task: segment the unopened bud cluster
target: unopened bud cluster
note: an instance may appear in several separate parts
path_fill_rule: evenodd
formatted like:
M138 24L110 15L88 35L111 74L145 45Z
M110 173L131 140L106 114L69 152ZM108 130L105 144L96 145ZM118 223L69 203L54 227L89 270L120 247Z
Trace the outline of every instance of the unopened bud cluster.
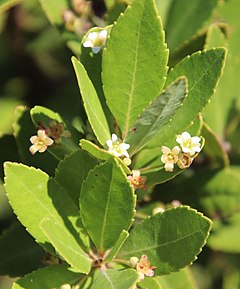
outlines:
M72 0L72 4L73 10L68 9L64 10L62 14L62 18L65 24L66 29L79 35L82 36L89 30L92 26L88 19L90 17L88 16L92 14L92 3L91 1L83 0Z
M64 125L62 122L58 122L54 120L50 120L49 125L47 126L43 126L45 125L41 124L38 126L37 135L31 136L30 141L32 144L29 149L29 150L33 155L37 152L44 153L47 149L47 148L55 143L60 144L62 140L60 139L63 137L70 138L71 136L71 132L67 130L66 131Z

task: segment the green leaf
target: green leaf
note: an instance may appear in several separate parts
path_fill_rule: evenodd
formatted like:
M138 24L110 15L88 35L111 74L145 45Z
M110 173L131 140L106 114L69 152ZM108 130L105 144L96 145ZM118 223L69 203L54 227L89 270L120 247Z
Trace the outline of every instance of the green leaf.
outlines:
M48 238L54 247L61 257L63 257L65 261L69 263L72 267L82 273L89 273L91 267L92 261L89 257L83 250L72 234L68 230L65 225L53 221L49 219L46 219L41 222L40 227Z
M32 167L28 167L21 164L7 162L4 164L5 174L5 187L9 201L14 211L18 218L28 231L36 240L39 244L43 246L46 250L54 253L52 246L50 246L48 238L39 230L39 226L42 220L48 218L66 227L71 232L82 247L88 247L88 239L82 226L78 210L60 185L55 180L50 178L47 174L38 169Z
M235 92L240 90L239 80L238 76L240 72L240 58L238 44L240 24L239 19L239 14L238 12L240 8L240 2L236 0L226 1L223 6L219 6L219 14L221 18L228 23L227 29L231 29L228 31L231 31L228 36L228 47L229 51L225 69L223 77L218 88L217 93L219 99L226 99L226 103L226 105L231 106L234 100L236 101L236 105L239 111L240 107L240 94ZM228 117L226 114L224 117Z
M117 254L126 240L128 238L129 234L127 231L123 230L120 235L118 239L114 245L112 249L105 259L105 262L108 262L115 258Z
M145 176L146 178L146 184L148 188L150 188L155 185L158 184L160 184L170 180L176 177L176 176L184 171L177 166L175 166L173 172L169 172L165 171L164 166L164 165L159 158L159 165L155 168L151 169L151 167L147 167L141 170L141 174Z
M164 27L167 26L165 25L167 20L170 8L173 1L174 0L156 0L156 5L159 13L161 17L162 21L164 25Z
M63 123L65 129L70 131L71 132L71 136L70 138L62 137L61 139L61 143L59 144L55 144L51 146L48 147L48 151L56 158L59 160L61 160L67 155L71 153L77 149L78 147L79 140L81 136L77 130L66 121L58 114L47 108L39 106L34 106L36 107L32 108L30 112L32 120L35 126L38 127L40 123L46 127L49 127L49 123L51 120L55 120L56 122Z
M64 160L60 162L58 167L56 170L55 178L60 185L64 188L66 192L72 199L74 203L77 207L79 204L79 200L82 184L86 178L90 170L95 167L98 163L98 161L85 151L81 150L78 150L67 156Z
M127 6L127 4L123 2L115 2L115 4L111 7L112 8L108 10L105 17L107 22L107 23L111 24L115 22L121 14L122 12L123 14Z
M170 201L176 198L176 186L177 188L177 197L181 202L190 204L192 206L197 208L213 219L218 218L226 218L234 214L240 210L240 193L239 189L240 177L240 166L232 166L221 169L208 169L204 168L196 170L194 175L192 176L182 174L182 175L175 179L175 182L164 185L161 186L161 191L165 191L165 196L164 201ZM193 187L194 189L194 195L193 192Z
M208 241L208 246L209 246L214 250L226 252L231 253L240 253L240 245L239 241L240 237L240 229L239 231L240 223L240 213L237 213L231 217L221 221L222 220L214 220L213 225L213 231Z
M19 103L20 102L14 99L4 98L0 98L0 113L2 117L2 121L0 123L0 137L1 137L6 134L11 134L12 132L13 110ZM1 10L1 5L0 7L0 12Z
M162 25L155 6L155 1L151 0L143 0L141 1L134 1L133 4L126 9L124 15L120 16L111 31L110 38L108 39L106 49L104 49L102 63L102 70L103 88L108 105L114 116L117 120L118 124L122 131L124 137L139 115L146 106L156 97L160 94L165 81L165 77L167 69L168 52L164 40L164 34L162 29Z
M240 1L232 0L224 3L224 5L221 5L216 13L217 18L221 19L228 26L221 26L221 31L217 28L209 30L206 46L215 46L219 45L227 47L229 52L228 53L223 76L221 79L215 95L213 97L210 104L207 108L205 118L207 123L220 139L225 138L225 131L229 121L230 113L233 107L239 110L240 106L240 96L238 92L240 88L238 76L240 72L240 59L238 45L240 24L238 12L240 8ZM222 28L225 28L226 35L223 35ZM215 120L213 117L215 114Z
M115 1L113 0L106 0L104 1L107 8L109 9L114 5Z
M159 278L150 277L152 278L144 278L144 280L142 282L138 283L138 287L143 289L147 288L156 289L162 289L162 287L158 279Z
M131 171L125 164L121 159L114 156L106 150L102 149L93 143L87 140L83 139L80 142L82 149L87 151L92 155L97 158L101 160L108 160L115 159L122 168L126 174L131 174Z
M204 150L210 160L213 161L217 162L219 164L224 167L229 165L229 158L227 154L224 149L222 144L216 135L206 123L204 123L202 134L206 141L205 143Z
M0 3L0 14L3 13L12 7L22 2L22 0L1 0Z
M0 275L17 276L21 276L38 268L43 266L41 260L44 256L44 252L42 249L26 231L19 223L16 223L13 225L0 236Z
M211 101L204 112L204 118L206 122L218 137L222 139L227 123L230 109L232 105L232 98L229 98L229 89L225 91L226 81L226 77L229 72L227 71L229 70L228 63L231 58L231 51L229 51L228 56L226 60L226 65L222 79L220 81L219 86L216 91L216 92L211 99ZM228 41L227 39L221 30L217 25L211 25L207 33L205 48L208 49L219 46L228 48ZM224 96L225 101L223 103L222 98ZM235 62L230 64L235 66ZM233 73L231 68L231 78ZM223 89L224 95L222 92ZM230 90L232 90L232 86Z
M123 270L118 270L114 269L112 270L100 270L95 273L97 273L93 281L93 286L92 284L91 289L124 289L132 289L136 283L139 277L139 276L136 270L131 269Z
M141 223L136 225L130 233L130 236L124 244L119 253L118 257L128 260L133 256L140 257L143 255L147 255L152 266L156 266L155 274L157 275L168 274L180 270L193 262L201 251L202 247L205 245L211 225L211 221L196 211L185 206L181 206L155 215L145 220Z
M102 77L101 78L102 68L102 53L100 53L94 54L91 49L92 48L86 48L82 45L81 44L81 48L80 61L81 63L84 67L86 71L88 76L92 83L94 87L98 97L100 101L110 129L110 131L114 131L114 119L106 103L106 101L103 90ZM88 32L83 38L81 43L83 44L88 36L90 32L100 32L103 30L107 30L109 34L113 25L110 25L103 28L101 27L94 27L88 31ZM122 4L120 5L124 5L126 4Z
M77 273L71 271L65 264L60 264L62 265L54 265L35 271L16 281L13 285L12 289L45 289L54 288L59 289L62 285L67 283L69 284L73 284L77 282L82 276Z
M166 86L182 75L186 76L188 80L188 96L183 103L183 105L174 116L169 126L165 127L161 130L161 134L157 134L153 139L148 146L150 147L164 145L171 147L175 142L176 135L187 128L198 116L208 103L209 99L212 95L222 73L226 55L226 49L222 48L219 48L195 53L191 56L186 57L171 70L166 81Z
M222 288L225 289L231 288L232 289L238 289L239 287L240 274L238 266L231 266L231 270L229 267L229 270L225 270L224 273L223 280L223 284Z
M185 268L187 269L182 270L179 272L165 276L157 277L156 278L164 289L173 289L171 288L178 289L196 289L198 288L195 282L194 281L193 276L189 268Z
M29 165L40 168L46 172L50 175L53 176L58 163L58 160L51 155L48 150L44 154L36 153L34 156L30 153L29 148L31 146L30 137L36 134L36 130L33 124L30 116L30 112L28 108L24 106L18 106L14 111L14 115L13 130L17 145L19 154L23 163ZM13 160L17 162L17 159Z
M203 6L201 0L195 0L190 2L187 0L174 0L172 4L168 14L168 18L166 24L166 34L167 42L169 46L171 52L177 48L187 40L189 39L200 30L206 26L206 21L210 19L213 9L218 5L218 0L209 0Z
M227 24L225 27L221 22L221 26L217 26L219 25L213 23L208 29L205 42L205 47L203 47L207 50L213 48L219 47L223 47L228 48L228 43L227 39L221 29L222 28L223 30L223 28L227 29Z
M130 144L130 155L134 154L145 147L151 140L156 134L160 134L162 128L168 124L171 120L173 116L180 107L187 93L187 78L180 78L170 86L146 108L136 121L128 134L127 134L125 142Z
M80 90L84 104L85 109L88 116L88 119L95 134L99 142L104 146L109 138L110 140L110 134L108 124L104 113L99 99L94 87L83 65L73 56L72 60Z
M218 171L213 175L209 178L211 172L207 172L205 177L209 180L206 183L202 182L201 192L199 191L200 202L207 214L213 217L220 215L224 217L235 214L240 208L239 202L240 194L239 190L240 174L240 167L229 167ZM202 195L200 199L200 194Z
M123 230L128 230L133 221L136 198L132 187L128 181L125 174L115 160L110 160L94 168L89 174L85 182L83 183L80 198L80 209L83 223L86 229L97 248L99 252L103 253L107 249L112 248Z
M40 4L41 2L42 7L46 14L50 22L58 26L62 26L63 24L63 20L62 15L63 11L70 8L68 0L59 0L57 1L53 0L39 0Z

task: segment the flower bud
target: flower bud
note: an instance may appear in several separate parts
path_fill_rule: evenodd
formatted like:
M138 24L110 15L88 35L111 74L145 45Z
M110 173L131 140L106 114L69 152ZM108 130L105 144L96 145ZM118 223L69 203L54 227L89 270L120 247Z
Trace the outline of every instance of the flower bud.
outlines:
M132 267L136 267L137 263L139 262L139 258L137 257L131 257L130 259L130 263Z
M178 158L177 164L180 169L185 169L189 167L190 167L191 163L192 163L193 159L190 155L189 153L183 153L179 155Z

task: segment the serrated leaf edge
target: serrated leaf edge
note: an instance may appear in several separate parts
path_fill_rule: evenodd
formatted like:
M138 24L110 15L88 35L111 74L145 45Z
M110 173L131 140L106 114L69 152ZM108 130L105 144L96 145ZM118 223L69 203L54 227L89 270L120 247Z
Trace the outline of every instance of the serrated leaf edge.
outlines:
M190 207L185 205L182 205L176 208L170 208L165 211L162 213L158 213L145 219L140 223L135 226L141 226L150 219L153 218L158 215L162 215L171 210L175 210L183 208L187 209L189 211L194 212L194 213L207 221L209 225L209 228L204 241L195 256L193 260L189 263L178 269L179 270L171 271L172 272L178 272L182 269L189 265L193 264L194 261L198 259L198 255L202 252L203 247L206 245L208 237L209 237L213 222L212 224L212 222L209 218L205 216L200 212ZM141 252L143 250L134 250L136 251L129 252L126 254L121 254L120 256L132 255L133 256L137 253ZM156 246L159 247L164 246L164 244L161 244L161 246ZM168 243L169 245L169 242Z

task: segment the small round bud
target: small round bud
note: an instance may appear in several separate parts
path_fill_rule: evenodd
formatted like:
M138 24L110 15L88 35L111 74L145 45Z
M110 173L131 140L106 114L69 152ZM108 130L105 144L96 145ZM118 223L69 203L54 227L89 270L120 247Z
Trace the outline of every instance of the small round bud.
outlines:
M64 284L59 288L62 289L71 289L71 288L70 284Z
M159 207L155 207L152 212L153 216L154 215L158 213L163 213L165 210L165 208L160 206Z
M131 163L131 159L129 158L124 158L123 161L126 166L129 166Z
M130 259L130 263L132 267L136 267L137 263L139 262L139 258L137 257L131 257Z
M179 155L178 159L177 164L180 169L185 169L189 167L190 167L190 166L192 163L193 159L190 155L189 153L183 153Z

